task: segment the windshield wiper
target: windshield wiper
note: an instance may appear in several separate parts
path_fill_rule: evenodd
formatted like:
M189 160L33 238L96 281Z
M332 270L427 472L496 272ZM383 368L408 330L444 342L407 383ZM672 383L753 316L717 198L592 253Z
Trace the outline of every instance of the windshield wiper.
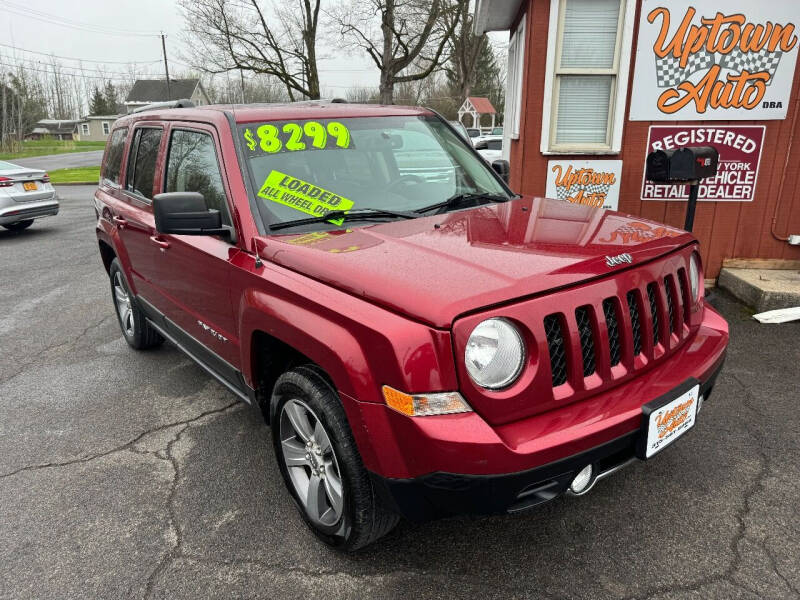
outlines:
M418 214L410 212L395 211L384 209L367 207L354 210L334 210L320 216L300 219L278 223L270 225L272 231L286 228L335 220L342 220L344 221L391 217L408 219L417 218Z
M484 200L491 202L505 202L513 198L498 194L484 193L478 193L466 193L456 194L444 201L417 210L414 212L422 214L436 210L441 209L439 212L445 212L449 210L461 208L467 208L477 204L477 201Z

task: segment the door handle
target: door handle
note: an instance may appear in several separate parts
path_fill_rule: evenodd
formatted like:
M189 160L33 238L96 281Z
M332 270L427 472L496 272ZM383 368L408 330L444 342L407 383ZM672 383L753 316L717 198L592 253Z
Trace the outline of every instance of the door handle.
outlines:
M120 227L123 227L127 222L125 218L115 215L111 217L113 222L114 223Z
M162 239L158 236L150 236L150 240L153 244L157 246L163 250L170 248L170 243Z

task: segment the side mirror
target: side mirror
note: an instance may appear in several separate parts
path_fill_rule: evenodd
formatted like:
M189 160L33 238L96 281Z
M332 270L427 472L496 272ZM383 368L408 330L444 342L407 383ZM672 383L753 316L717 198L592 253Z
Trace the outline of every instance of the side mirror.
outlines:
M492 169L500 176L503 181L507 184L509 183L510 171L510 166L508 161L504 159L496 159L491 164Z
M153 200L153 207L156 230L160 233L167 233L183 235L225 235L229 234L229 229L222 226L221 215L218 210L208 208L202 194L197 192L170 192L154 195Z

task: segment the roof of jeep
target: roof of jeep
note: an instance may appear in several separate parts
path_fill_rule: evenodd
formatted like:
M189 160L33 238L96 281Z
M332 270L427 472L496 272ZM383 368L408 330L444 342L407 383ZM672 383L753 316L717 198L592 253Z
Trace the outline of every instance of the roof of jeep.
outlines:
M228 104L206 105L189 108L157 108L131 114L121 118L120 121L159 120L214 121L231 113L238 123L293 119L368 117L433 115L432 110L421 107L386 105L354 104L335 102L299 102L297 103L262 104Z

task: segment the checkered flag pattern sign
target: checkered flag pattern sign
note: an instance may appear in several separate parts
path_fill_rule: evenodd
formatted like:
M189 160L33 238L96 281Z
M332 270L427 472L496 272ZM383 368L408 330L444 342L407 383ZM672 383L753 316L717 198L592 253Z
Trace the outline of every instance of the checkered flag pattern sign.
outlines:
M656 75L658 88L667 88L675 86L684 81L693 73L702 70L707 70L715 63L714 54L704 50L689 56L685 67L680 66L680 58L672 56L671 54L661 58L656 57Z
M764 72L769 72L769 78L766 83L770 85L779 65L782 55L782 51L770 51L766 48L758 52L752 52L744 53L738 47L728 54L723 56L720 62L721 67L732 70L736 73L740 73L745 70L751 73Z
M610 184L588 184L584 185L578 184L573 184L568 191L567 186L561 185L556 187L557 199L564 201L570 196L574 196L582 189L585 195L593 194L597 193L607 195L611 186Z

